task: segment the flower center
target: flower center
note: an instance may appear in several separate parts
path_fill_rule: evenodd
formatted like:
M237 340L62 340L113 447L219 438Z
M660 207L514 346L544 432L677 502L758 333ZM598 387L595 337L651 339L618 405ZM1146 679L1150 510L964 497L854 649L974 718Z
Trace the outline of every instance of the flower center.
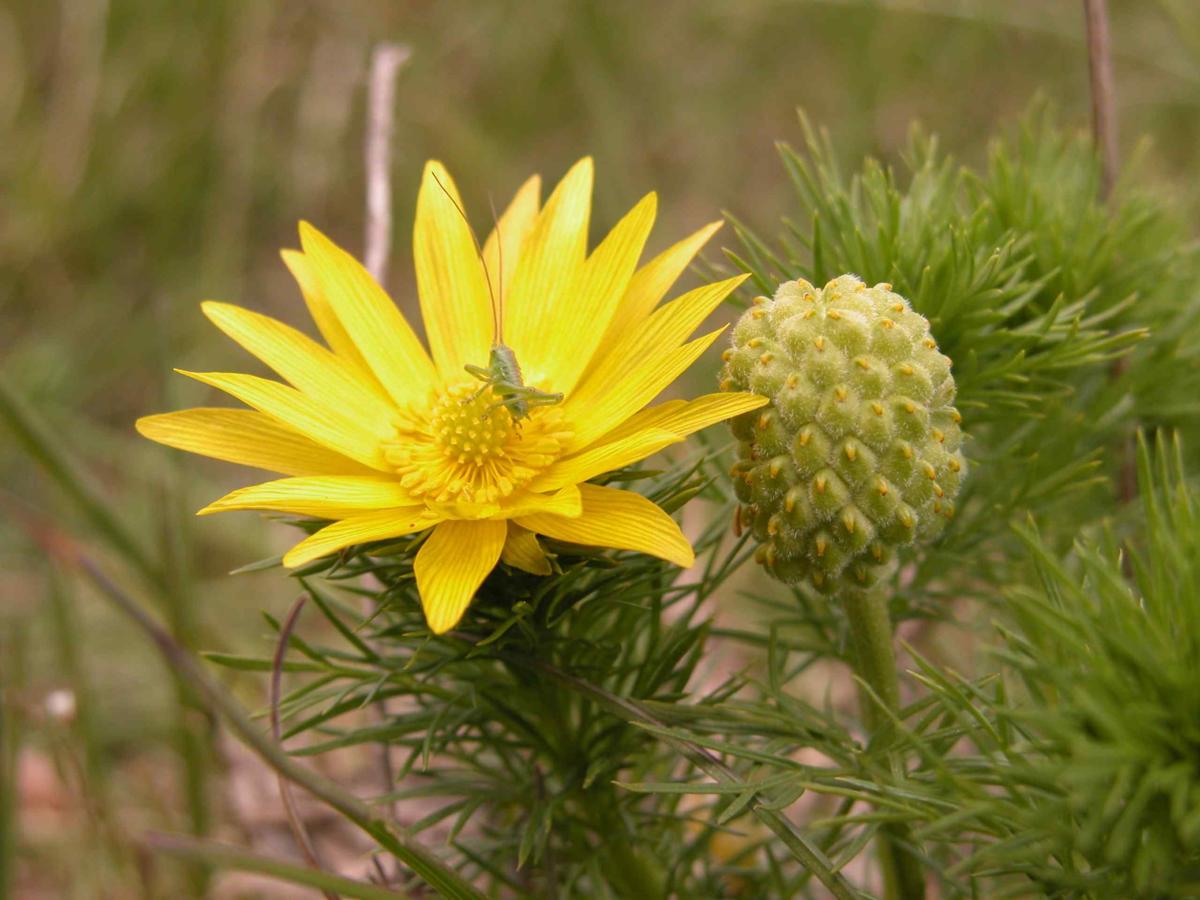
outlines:
M418 420L397 426L396 437L382 445L385 458L400 476L402 485L416 496L430 502L464 504L495 503L511 495L557 458L570 433L564 426L561 411L555 407L536 408L518 420L492 389L475 381L450 386Z
M480 391L461 384L452 389L437 402L431 418L432 433L447 459L459 464L472 464L477 467L507 457L505 447L514 429L514 422L511 414L494 395L490 387Z

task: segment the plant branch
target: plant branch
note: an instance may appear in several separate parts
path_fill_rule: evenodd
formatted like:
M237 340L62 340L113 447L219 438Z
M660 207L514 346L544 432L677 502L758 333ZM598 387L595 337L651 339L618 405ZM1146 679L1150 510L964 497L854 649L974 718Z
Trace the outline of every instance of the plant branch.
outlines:
M111 505L80 476L78 468L63 450L63 443L47 432L45 424L26 408L25 404L12 390L0 375L0 418L6 422L17 441L35 462L41 466L55 483L61 487L82 511L91 526L96 529L115 550L132 563L142 576L161 594L166 591L166 581L160 567L154 563L135 537L110 511Z
M896 713L900 706L899 685L887 597L882 592L850 590L841 597L849 625L855 668L870 692L859 692L864 721L870 730L872 751L887 752L893 742L895 726L889 713ZM924 877L917 860L904 845L912 843L907 827L893 823L879 827L877 848L884 879L885 897L897 900L914 900L925 896Z
M68 560L81 569L97 588L150 637L176 673L193 686L202 701L214 712L227 720L236 736L278 773L303 787L354 823L446 897L481 900L483 895L423 847L403 835L399 835L373 815L367 805L324 776L298 764L253 723L242 708L152 616L108 578L88 557L76 549Z
M371 58L368 91L368 112L365 145L367 189L366 204L365 266L381 287L386 279L392 236L392 208L391 169L395 108L395 85L399 70L409 57L409 47L392 43L382 43L375 48ZM395 773L389 746L384 742L378 748L380 775L384 795L393 792L395 785ZM387 702L381 699L374 705L380 721L386 722L390 714ZM368 619L377 611L372 598L364 598L364 612ZM398 818L396 803L385 806L393 819Z
M1116 180L1119 163L1118 133L1116 111L1115 84L1107 0L1083 0L1087 37L1093 134L1094 143L1101 162L1100 199L1106 202L1110 199ZM1137 477L1133 438L1123 439L1118 451L1117 493L1121 504L1129 503L1137 495ZM1112 363L1110 371L1113 380L1119 379L1128 370L1129 358L1123 355Z
M703 747L668 732L666 724L633 700L616 695L598 686L542 661L503 652L500 656L507 662L532 669L591 699L612 714L625 721L661 729L656 734L714 780L723 784L740 783L738 776L715 755ZM782 840L800 863L815 875L837 900L856 900L856 893L821 850L798 832L792 822L778 811L766 807L757 795L749 806L756 816Z
M1101 160L1102 170L1101 198L1106 201L1111 195L1119 165L1115 91L1107 0L1084 0L1089 66L1093 132L1094 141Z
M306 595L300 595L294 603L282 625L273 659L269 691L269 705L271 732L275 742L282 747L280 711L282 672L290 637L299 620L299 616L307 599ZM307 830L297 811L290 781L278 772L277 781L280 795L291 830L302 853L311 868L320 871L324 870ZM322 890L326 900L338 900L338 896L328 890Z
M381 285L386 281L388 258L392 238L391 183L391 146L394 127L395 85L399 68L409 59L410 51L406 46L385 42L375 48L371 57L368 94L367 132L365 150L367 193L367 211L364 258L366 268Z
M189 839L178 835L152 833L145 836L144 843L149 850L192 862L225 869L257 873L294 884L305 885L319 890L326 896L337 896L336 892L356 900L402 900L410 895L402 892L297 865L293 863L253 853L221 842Z

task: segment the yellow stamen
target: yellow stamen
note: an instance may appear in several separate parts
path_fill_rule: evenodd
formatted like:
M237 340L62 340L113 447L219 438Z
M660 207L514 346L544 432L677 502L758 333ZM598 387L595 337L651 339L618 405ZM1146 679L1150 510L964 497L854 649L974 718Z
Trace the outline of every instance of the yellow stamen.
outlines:
M401 484L416 496L435 503L493 503L512 494L557 458L570 434L563 423L561 410L553 406L535 409L519 423L490 388L480 391L478 383L465 383L450 387L434 404L425 422L397 426L396 436L382 445L383 456L400 477Z

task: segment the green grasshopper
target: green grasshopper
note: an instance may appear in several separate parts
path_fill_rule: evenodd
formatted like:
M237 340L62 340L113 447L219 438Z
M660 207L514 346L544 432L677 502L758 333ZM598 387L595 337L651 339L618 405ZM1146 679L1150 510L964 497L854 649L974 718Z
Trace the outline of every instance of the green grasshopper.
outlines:
M546 392L524 384L523 376L514 351L503 343L503 268L502 244L498 244L498 262L501 297L498 304L480 244L461 206L434 173L434 179L461 216L472 238L487 280L493 315L495 337L486 367L468 364L464 366L466 372L483 382L479 390L462 402L467 403L475 400L490 388L498 400L490 409L506 408L515 423L528 417L532 409L562 403L563 393ZM499 241L499 225L494 206L491 212Z

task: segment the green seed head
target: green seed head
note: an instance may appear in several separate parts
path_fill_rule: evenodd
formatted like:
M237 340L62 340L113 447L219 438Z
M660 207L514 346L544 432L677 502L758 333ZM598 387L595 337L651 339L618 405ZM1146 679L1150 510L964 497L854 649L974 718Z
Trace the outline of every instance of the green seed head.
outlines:
M721 384L724 390L748 390L771 397L771 405L739 417L730 424L739 443L739 459L732 472L741 507L737 519L761 544L756 558L774 576L788 583L808 583L824 593L872 584L893 560L895 547L933 539L954 515L954 501L966 470L950 360L939 352L926 320L887 284L868 287L855 276L843 275L819 290L804 280L782 283L772 300L760 296L734 327L732 347L726 351Z

